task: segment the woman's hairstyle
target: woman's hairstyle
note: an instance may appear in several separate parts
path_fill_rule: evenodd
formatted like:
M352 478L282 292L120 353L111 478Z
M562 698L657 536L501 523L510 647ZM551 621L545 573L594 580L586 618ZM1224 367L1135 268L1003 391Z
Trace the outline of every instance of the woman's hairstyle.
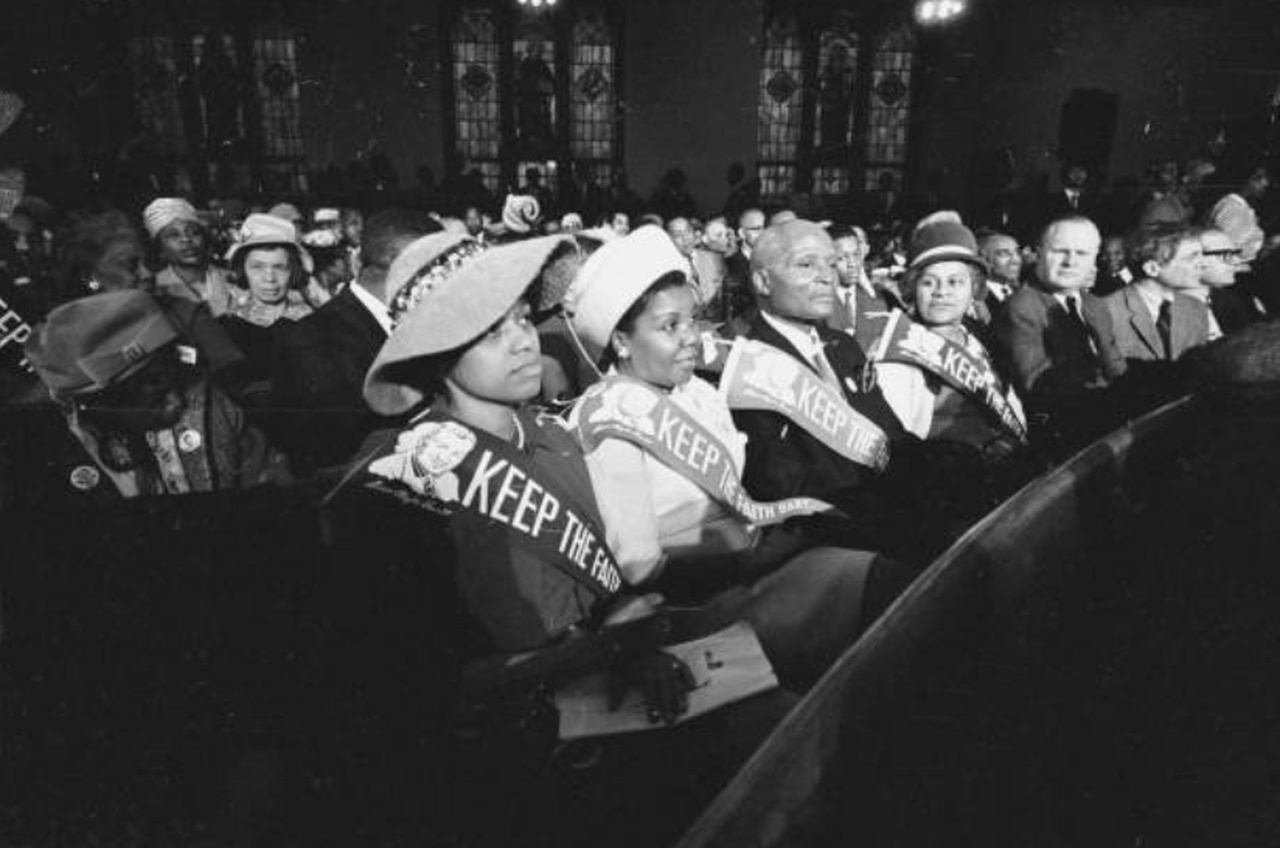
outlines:
M248 289L247 277L245 273L245 266L250 255L255 252L273 250L279 248L284 249L289 256L290 268L290 276L288 286L290 290L300 291L305 289L308 279L308 274L303 266L298 247L283 242L282 244L261 244L239 250L236 254L231 266L231 279L234 284L243 289Z
M662 275L645 290L618 320L613 331L629 335L634 332L636 323L656 295L664 291L689 285L685 273L678 271L671 271ZM600 370L604 371L616 363L617 357L612 345L608 345L601 357Z

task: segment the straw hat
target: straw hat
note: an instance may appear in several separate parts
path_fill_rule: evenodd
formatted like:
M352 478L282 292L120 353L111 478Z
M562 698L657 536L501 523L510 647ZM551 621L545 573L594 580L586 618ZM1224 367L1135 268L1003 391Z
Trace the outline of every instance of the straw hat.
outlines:
M297 230L290 221L270 214L254 213L246 218L238 233L236 243L232 245L226 256L227 262L234 266L241 251L257 247L283 247L292 251L297 255L304 269L309 273L314 269L311 258L298 239Z
M364 396L372 409L388 416L405 413L426 399L421 389L406 382L400 364L462 348L492 327L528 289L557 247L571 240L563 236L549 236L511 243L479 252L449 268L453 252L446 247L446 239L473 243L471 239L437 232L412 243L393 264L387 279L405 284L411 280L421 280L408 313L404 314L379 352L365 379Z

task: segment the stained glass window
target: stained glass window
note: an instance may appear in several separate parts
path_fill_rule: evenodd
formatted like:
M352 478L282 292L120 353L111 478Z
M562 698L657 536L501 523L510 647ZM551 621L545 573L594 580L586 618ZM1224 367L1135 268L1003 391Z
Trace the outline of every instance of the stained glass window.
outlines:
M522 16L511 43L511 53L514 76L515 138L520 156L532 159L547 159L556 154L556 118L557 112L556 81L555 33L546 17L533 14Z
M304 154L300 128L300 108L295 39L287 32L275 30L260 32L254 40L254 66L256 91L261 110L264 151L269 158L297 158Z
M501 181L500 151L501 143L501 124L499 86L499 52L496 24L493 11L485 8L466 7L461 10L452 32L456 146L462 158L464 171L479 170L489 191L497 191Z
M776 198L793 190L796 182L796 160L799 152L802 116L802 53L801 42L794 18L788 15L777 15L769 23L765 31L760 79L758 150L758 170L762 196Z
M163 154L178 156L184 153L186 149L177 83L179 77L172 38L166 35L134 37L130 43L131 70L137 102L138 116L144 129Z
M819 151L834 152L846 152L852 140L854 111L853 107L857 81L858 37L847 25L826 28L820 33L819 46L815 132L815 144Z
M245 134L245 122L239 81L240 75L236 49L232 35L211 32L194 35L191 42L201 125L199 136L208 154L220 158L232 158L240 151Z
M867 167L867 188L874 188L880 172L891 171L900 177L906 162L914 39L910 26L902 25L885 33L878 41L873 59L866 153Z
M598 10L586 13L574 23L571 42L570 97L571 156L578 162L606 162L613 158L615 147L617 96L615 77L616 52L612 36L602 13Z

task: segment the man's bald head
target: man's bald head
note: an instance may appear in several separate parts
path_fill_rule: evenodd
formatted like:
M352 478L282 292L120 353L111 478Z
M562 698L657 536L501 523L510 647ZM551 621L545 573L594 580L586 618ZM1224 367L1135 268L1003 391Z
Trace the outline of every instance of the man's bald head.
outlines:
M825 229L813 222L801 219L794 219L777 224L774 224L763 230L757 241L751 257L751 271L763 270L785 260L787 252L807 235L831 243L829 235Z
M761 235L751 255L752 277L756 296L762 309L780 317L798 321L820 321L829 316L835 306L835 291L837 276L835 247L827 231L813 222L797 219L768 227Z

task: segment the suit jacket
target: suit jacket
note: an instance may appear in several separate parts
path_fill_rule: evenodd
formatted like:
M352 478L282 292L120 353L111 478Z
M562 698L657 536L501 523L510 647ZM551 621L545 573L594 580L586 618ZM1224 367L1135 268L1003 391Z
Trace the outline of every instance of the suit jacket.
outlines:
M1117 346L1110 313L1100 299L1087 292L1081 292L1081 309L1085 324L1083 328L1050 293L1034 286L1024 286L1010 297L1004 310L996 316L993 328L997 354L1029 411L1061 411L1078 401L1089 389L1105 385L1125 372L1125 362Z
M854 488L878 476L875 471L836 454L800 427L778 413L759 410L735 410L733 414L735 425L748 437L743 480L746 489L757 499L772 500L801 495L819 497ZM858 380L868 360L852 337L819 325L817 330L829 363L843 385L845 400L882 429L891 441L915 441L904 429L878 388L866 393L858 390ZM746 336L771 345L793 356L817 374L815 367L757 312L750 322Z
M836 308L826 322L827 327L853 337L863 351L870 350L879 337L887 321L889 314L897 307L882 289L876 289L870 294L856 284L838 292Z
M1126 361L1176 361L1188 350L1208 341L1208 307L1202 301L1176 293L1171 306L1170 351L1167 357L1155 323L1139 291L1131 285L1102 299L1110 313L1118 347Z
M1252 295L1237 286L1224 289L1214 290L1210 297L1210 307L1224 335L1230 335L1243 328L1266 318L1254 302Z
M304 320L287 325L278 342L273 369L273 404L282 425L273 429L272 437L306 468L330 465L347 460L369 432L395 423L370 411L363 398L364 376L388 336L380 324L348 288Z

